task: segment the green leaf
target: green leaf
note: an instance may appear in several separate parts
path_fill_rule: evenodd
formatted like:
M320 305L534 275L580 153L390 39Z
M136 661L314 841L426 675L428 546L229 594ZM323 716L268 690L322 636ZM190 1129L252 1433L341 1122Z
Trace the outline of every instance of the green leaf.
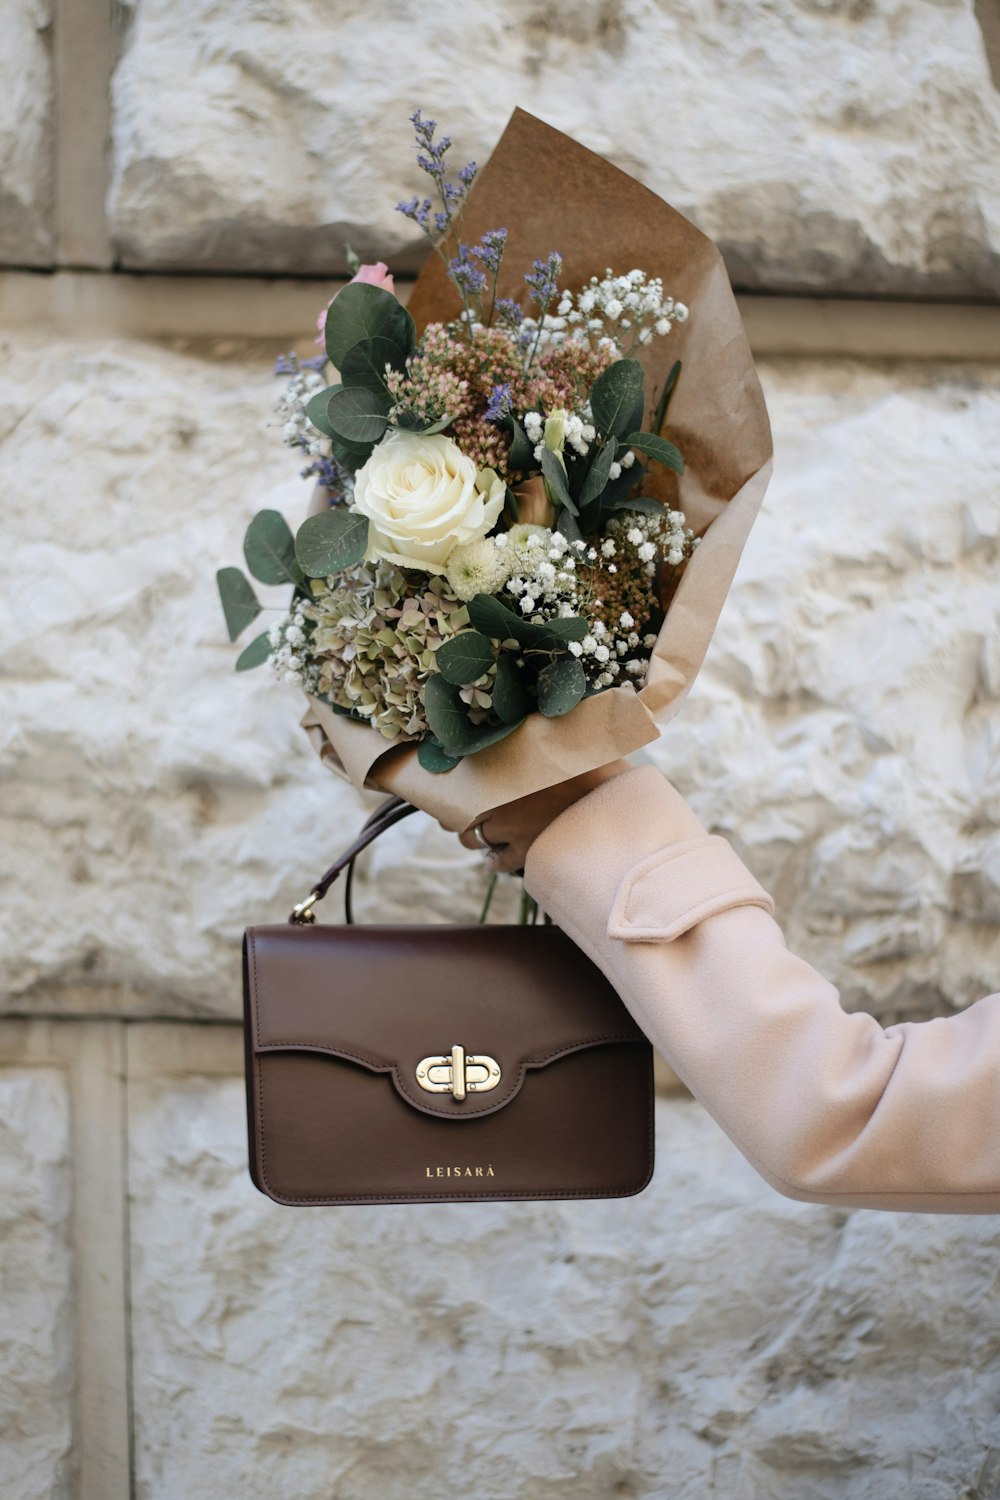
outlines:
M673 444L659 436L644 432L633 432L625 440L625 445L661 464L679 474L684 474L684 461L679 449Z
M523 473L535 467L534 447L527 437L519 421L512 417L510 421L512 438L508 459L508 465L511 470Z
M582 532L574 515L567 510L562 510L559 515L554 528L559 531L570 541L583 540Z
M521 641L525 638L525 621L516 615L491 594L479 593L467 605L470 621L473 626L494 641L500 641L511 638Z
M466 756L474 754L502 740L518 728L523 721L524 715L513 721L497 726L484 726L472 729L472 736L463 753Z
M368 543L369 522L367 517L357 511L336 506L307 519L298 530L295 540L295 549L298 562L307 576L317 578L330 576L356 564L363 559Z
M306 415L311 424L319 431L327 437L333 437L334 433L328 417L328 403L333 394L342 389L341 385L333 385L313 395L306 405Z
M476 682L493 665L494 653L492 642L488 637L475 630L468 630L459 633L443 643L436 651L435 658L438 669L447 682L461 686Z
M269 657L271 650L268 634L265 632L254 638L242 652L235 663L235 671L241 671L249 670L263 664Z
M296 561L294 538L284 518L277 510L269 509L258 513L252 520L245 536L244 553L250 574L263 583L273 585L289 582L295 584L302 583L303 575Z
M492 702L495 712L505 724L518 721L526 715L531 707L531 701L513 657L511 653L502 653L499 658L492 693Z
M578 498L578 506L581 511L602 495L609 481L611 467L614 462L618 444L614 438L609 438L595 458L588 471Z
M419 433L426 436L435 435L443 431L453 422L454 418L451 414L447 414L431 424L426 424L425 419L410 411L402 411L392 418L395 425L403 430Z
M351 283L338 293L328 310L325 328L326 347L331 361L341 371L346 354L359 342L383 337L396 346L406 358L412 352L417 341L413 318L392 293L365 283Z
M548 620L544 625L532 628L540 630L562 642L582 640L588 632L589 624L587 618L576 616Z
M391 403L387 393L356 386L340 388L330 399L328 406L329 421L337 436L351 443L373 443L383 436L388 425L388 414Z
M652 515L662 515L665 508L662 502L652 497L644 496L638 496L621 500L610 506L609 510L616 512L633 512Z
M644 394L640 392L630 412L622 424L622 431L626 433L641 429L643 423L645 406Z
M440 774L449 771L459 764L460 757L448 755L438 741L432 737L426 737L420 741L417 753L418 762L424 770L436 774Z
M547 448L543 448L541 454L541 469L546 482L553 505L569 511L571 515L578 515L578 509L570 494L565 470L562 462L555 452Z
M359 341L345 354L340 370L344 385L350 387L362 387L389 395L385 372L387 365L394 370L403 370L405 366L405 357L398 345L382 336Z
M349 443L335 436L332 442L333 456L339 465L352 473L357 472L370 457L374 444L370 443Z
M618 501L623 500L629 493L635 489L644 476L645 472L643 468L634 464L629 469L623 469L617 479L609 481L601 498L600 505L600 510L606 510L614 508Z
M468 708L461 699L458 687L448 682L440 675L433 675L426 680L423 689L423 701L429 727L447 755L458 756L465 754L472 727L468 718Z
M656 436L661 433L668 405L681 370L681 361L677 360L674 364L667 376L657 407L651 430ZM633 425L639 426L639 422Z
M547 717L557 717L565 714L578 704L585 694L587 685L583 667L577 659L571 656L561 658L548 664L539 674L537 688L539 710Z
M444 431L455 420L452 414L446 414L431 425L424 427L420 429L425 436L435 435Z
M240 634L261 612L262 607L249 581L239 568L227 567L217 571L216 578L230 641L235 641Z
M595 424L605 437L620 437L635 424L634 411L643 399L643 369L636 360L624 359L615 362L597 378L591 393L591 406Z

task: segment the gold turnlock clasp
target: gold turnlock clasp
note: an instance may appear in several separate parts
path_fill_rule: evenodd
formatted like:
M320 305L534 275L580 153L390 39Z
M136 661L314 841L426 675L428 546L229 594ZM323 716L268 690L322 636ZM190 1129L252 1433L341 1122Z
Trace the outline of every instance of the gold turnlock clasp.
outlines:
M452 1047L450 1055L429 1056L421 1060L416 1069L417 1084L424 1090L437 1093L450 1092L455 1100L463 1100L469 1092L483 1093L494 1089L501 1081L500 1065L490 1056L466 1054L464 1048L456 1045Z

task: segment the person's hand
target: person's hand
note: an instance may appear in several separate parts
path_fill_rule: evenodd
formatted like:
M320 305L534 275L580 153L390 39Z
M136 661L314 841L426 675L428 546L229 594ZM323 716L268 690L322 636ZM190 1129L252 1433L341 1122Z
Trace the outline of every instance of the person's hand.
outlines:
M476 833L477 827L494 850L488 854L491 868L501 873L516 873L523 869L527 852L534 840L561 812L602 783L633 768L624 760L618 760L572 779L493 809L460 835L460 842L468 849L479 849L483 847Z

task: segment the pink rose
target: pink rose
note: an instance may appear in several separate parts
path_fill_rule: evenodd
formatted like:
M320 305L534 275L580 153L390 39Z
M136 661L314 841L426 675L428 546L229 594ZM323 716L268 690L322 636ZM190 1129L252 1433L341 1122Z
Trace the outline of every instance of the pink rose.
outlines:
M376 286L395 295L394 279L385 263L379 262L372 264L362 264L351 279L352 283L357 282ZM318 346L322 347L324 342L326 315L334 299L332 297L318 316L317 325L318 335L314 342Z

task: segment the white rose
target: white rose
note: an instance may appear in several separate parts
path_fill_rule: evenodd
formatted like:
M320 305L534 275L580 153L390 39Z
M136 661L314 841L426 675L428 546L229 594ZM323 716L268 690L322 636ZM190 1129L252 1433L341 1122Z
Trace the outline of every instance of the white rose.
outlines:
M491 469L480 471L447 436L394 431L381 441L355 477L353 507L370 518L368 560L384 558L401 566L442 574L454 547L485 536L500 517L505 497L505 484Z

